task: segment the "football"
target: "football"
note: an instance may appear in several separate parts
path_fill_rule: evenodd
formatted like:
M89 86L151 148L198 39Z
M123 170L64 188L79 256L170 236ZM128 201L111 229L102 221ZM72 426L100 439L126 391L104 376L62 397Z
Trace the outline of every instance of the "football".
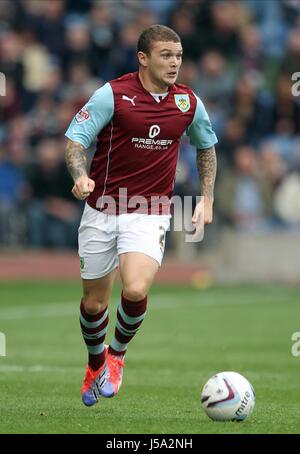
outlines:
M243 376L236 372L220 372L211 377L204 386L201 395L201 405L207 415L214 421L242 421L249 417L253 410L255 405L255 396L253 387L249 381Z

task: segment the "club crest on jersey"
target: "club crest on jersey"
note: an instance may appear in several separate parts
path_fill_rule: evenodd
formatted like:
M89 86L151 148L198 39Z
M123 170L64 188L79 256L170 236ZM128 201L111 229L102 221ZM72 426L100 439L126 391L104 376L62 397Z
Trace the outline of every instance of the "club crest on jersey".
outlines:
M90 115L86 107L84 107L76 114L75 118L78 123L81 123L89 119L90 117Z
M187 112L190 108L190 99L188 94L174 94L176 106L183 112Z

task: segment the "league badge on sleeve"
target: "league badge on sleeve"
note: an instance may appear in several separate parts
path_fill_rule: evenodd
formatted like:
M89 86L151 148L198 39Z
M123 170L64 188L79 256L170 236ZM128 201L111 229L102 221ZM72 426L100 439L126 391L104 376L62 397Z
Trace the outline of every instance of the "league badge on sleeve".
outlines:
M188 94L174 94L176 106L183 112L187 112L190 108L190 99Z
M89 119L90 117L90 115L86 107L85 106L76 114L75 118L78 123L81 123Z

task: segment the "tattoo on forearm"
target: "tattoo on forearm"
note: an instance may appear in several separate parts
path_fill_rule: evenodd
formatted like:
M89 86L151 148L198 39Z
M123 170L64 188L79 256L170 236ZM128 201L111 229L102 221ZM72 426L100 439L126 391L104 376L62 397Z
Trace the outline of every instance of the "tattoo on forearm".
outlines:
M197 152L197 166L199 174L200 179L200 183L201 195L211 197L209 198L213 199L214 192L214 187L216 174L217 164L215 149L213 146L212 148L204 150L198 149Z
M86 156L84 147L80 143L76 142L69 141L66 148L65 157L67 167L74 181L74 182L81 176L87 175L86 166Z

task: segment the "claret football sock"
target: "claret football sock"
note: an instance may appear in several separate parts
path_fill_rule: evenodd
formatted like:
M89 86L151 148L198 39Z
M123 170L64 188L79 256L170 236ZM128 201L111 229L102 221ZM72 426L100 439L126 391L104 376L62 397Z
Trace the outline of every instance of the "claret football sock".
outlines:
M106 351L106 362L108 370L108 377L100 388L100 394L104 397L110 398L116 395L121 387L123 375L123 370L125 365L124 358L128 344L135 335L145 317L147 304L147 296L142 300L137 302L129 301L122 294L122 299L117 311L117 319L116 323L115 334L110 345Z
M115 332L114 336L108 350L109 354L120 356L124 356L127 349L128 344L136 334L145 317L146 313L147 303L147 296L142 300L137 302L131 301L127 299L122 295L121 303L119 304L117 312L117 318Z
M107 327L109 319L108 312L108 308L94 315L88 314L85 310L83 302L81 300L80 311L80 324L83 337L85 343L87 347L89 354L88 364L92 370L97 371L105 362L105 357L104 344L105 336L107 331Z

